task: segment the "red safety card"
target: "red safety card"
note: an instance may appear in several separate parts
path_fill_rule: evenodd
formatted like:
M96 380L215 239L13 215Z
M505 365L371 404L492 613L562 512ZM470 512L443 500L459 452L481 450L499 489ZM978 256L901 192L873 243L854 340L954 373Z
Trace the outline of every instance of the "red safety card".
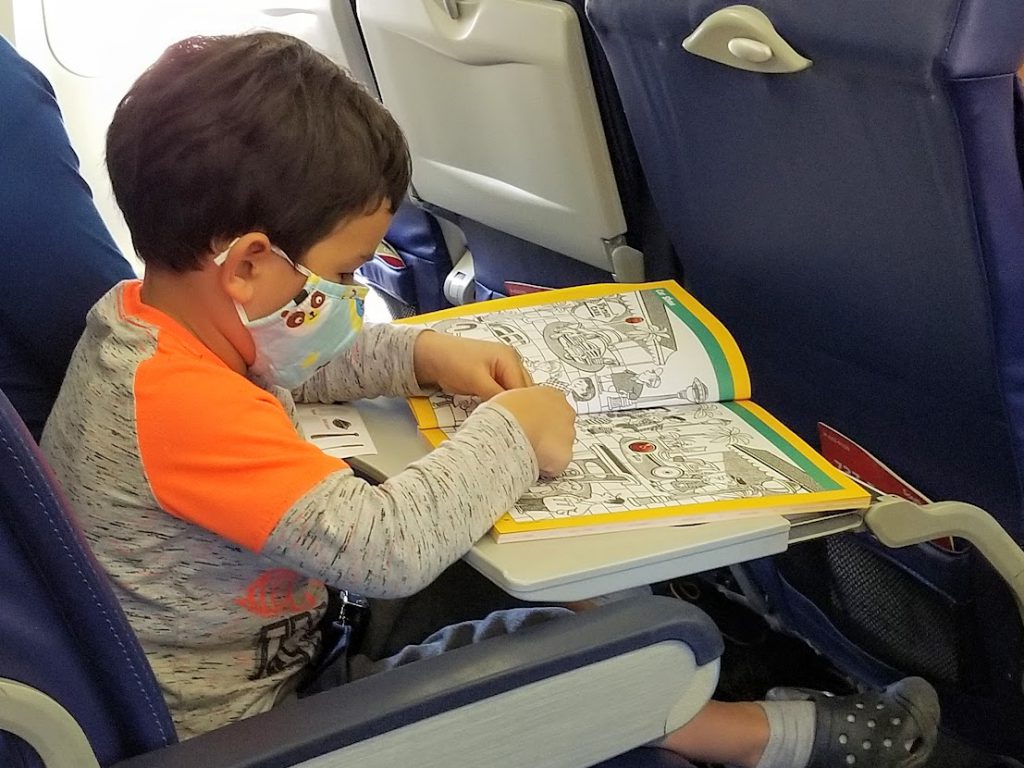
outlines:
M818 430L821 453L829 462L848 475L877 492L901 497L918 504L925 504L931 502L928 498L867 450L845 435L826 424L818 422ZM949 552L959 551L952 537L945 537L931 542L942 550Z
M552 288L526 283L511 281L505 281L504 285L508 296L517 296L532 293L553 290Z

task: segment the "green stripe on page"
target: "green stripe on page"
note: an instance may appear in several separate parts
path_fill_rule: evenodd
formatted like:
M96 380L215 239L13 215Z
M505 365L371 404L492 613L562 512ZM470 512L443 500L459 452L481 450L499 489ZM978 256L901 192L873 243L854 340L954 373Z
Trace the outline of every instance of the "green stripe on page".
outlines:
M652 291L696 336L708 355L716 377L720 401L732 400L734 396L733 374L726 359L725 354L718 340L708 328L668 291L662 288L657 288Z
M731 402L721 404L742 419L770 442L794 464L808 475L821 486L822 490L842 490L843 486L838 483L826 473L788 440L756 415L739 404Z

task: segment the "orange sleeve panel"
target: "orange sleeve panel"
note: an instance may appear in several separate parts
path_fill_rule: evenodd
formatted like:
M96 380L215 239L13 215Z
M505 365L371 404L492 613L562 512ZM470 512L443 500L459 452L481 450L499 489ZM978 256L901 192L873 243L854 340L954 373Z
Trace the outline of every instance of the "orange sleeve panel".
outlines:
M157 502L170 514L196 524L253 551L258 551L285 512L303 495L326 476L347 467L342 460L328 456L299 436L282 405L270 394L233 371L207 351L199 354L165 326L160 333L155 354L139 365L134 382L137 432L142 466Z

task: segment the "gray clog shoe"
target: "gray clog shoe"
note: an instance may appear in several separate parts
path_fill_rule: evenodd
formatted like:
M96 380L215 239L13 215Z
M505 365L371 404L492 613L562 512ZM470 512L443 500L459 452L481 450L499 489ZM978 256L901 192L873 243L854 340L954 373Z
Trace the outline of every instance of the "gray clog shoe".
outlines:
M769 700L811 700L816 704L816 720L814 741L808 768L917 768L925 763L936 742L939 717L939 704L935 690L923 678L909 677L892 684L881 691L871 691L838 697L829 693L798 688L774 688L765 696Z

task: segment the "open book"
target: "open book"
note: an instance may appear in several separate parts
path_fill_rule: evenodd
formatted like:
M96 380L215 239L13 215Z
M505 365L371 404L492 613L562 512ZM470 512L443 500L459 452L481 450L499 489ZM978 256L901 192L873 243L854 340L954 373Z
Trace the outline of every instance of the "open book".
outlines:
M534 485L493 528L497 541L555 537L636 527L687 524L747 515L812 513L867 507L869 495L750 399L750 380L738 346L720 322L673 281L635 285L592 285L537 293L445 310L402 321L426 325L440 332L514 345L535 382L562 389L578 413L572 463L560 477ZM478 404L473 398L439 394L409 400L418 424L435 446L454 432Z

